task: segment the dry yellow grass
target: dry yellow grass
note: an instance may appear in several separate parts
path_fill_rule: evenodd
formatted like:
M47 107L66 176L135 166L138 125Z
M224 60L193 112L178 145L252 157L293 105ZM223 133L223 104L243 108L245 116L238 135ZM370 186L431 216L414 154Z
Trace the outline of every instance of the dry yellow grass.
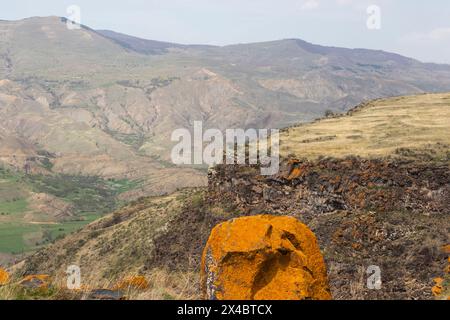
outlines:
M197 272L185 271L187 272L171 272L161 269L154 269L148 277L150 287L144 291L137 291L129 293L129 298L134 300L188 300L199 299L199 289L197 285L199 282L199 276Z
M133 283L129 286L118 288L118 284L111 280L105 280L94 283L86 281L90 285L84 285L78 290L71 290L67 289L65 278L58 278L54 280L48 288L43 288L27 289L20 284L20 278L15 279L6 285L0 286L0 300L80 300L88 299L92 290L106 289L107 290L120 291L128 300L185 300L200 299L198 286L199 280L199 276L197 272L189 271L184 272L170 271L163 269L155 269L143 276L138 276L144 279L146 286L137 286Z
M16 291L16 287L8 284L9 285L1 286L0 289L0 300L15 300L17 297Z
M415 96L401 97L378 100L370 103L366 106L355 110L348 115L334 118L323 119L313 123L291 128L281 134L281 155L286 156L291 154L303 158L315 159L321 156L342 157L353 155L365 157L383 157L394 153L398 148L405 148L418 149L439 143L446 145L450 144L450 93L444 94L428 94Z
M51 296L37 297L39 299L86 299L92 290L105 289L120 289L128 299L194 299L198 297L198 273L193 271L193 264L186 266L186 270L171 270L162 266L149 269L144 267L154 248L154 239L166 231L169 221L179 214L183 207L186 200L200 191L196 189L186 189L167 196L145 198L135 202L89 225L79 232L72 234L50 246L41 252L44 258L38 262L39 268L52 276L52 289ZM79 265L81 269L81 290L67 290L67 266L72 264ZM17 299L22 297L19 282L15 280L14 285L0 292L0 299ZM15 266L15 273L19 276L30 272L25 269L26 265L24 262ZM64 255L64 260L57 258ZM140 279L137 282L129 279ZM146 285L140 286L144 281Z

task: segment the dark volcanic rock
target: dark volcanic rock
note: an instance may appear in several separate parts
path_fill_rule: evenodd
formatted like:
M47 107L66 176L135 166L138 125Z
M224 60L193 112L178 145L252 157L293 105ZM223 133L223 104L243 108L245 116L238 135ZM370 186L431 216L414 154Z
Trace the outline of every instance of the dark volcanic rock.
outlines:
M126 297L122 291L105 289L95 289L97 290L93 290L87 295L86 299L89 300L124 300L127 298Z

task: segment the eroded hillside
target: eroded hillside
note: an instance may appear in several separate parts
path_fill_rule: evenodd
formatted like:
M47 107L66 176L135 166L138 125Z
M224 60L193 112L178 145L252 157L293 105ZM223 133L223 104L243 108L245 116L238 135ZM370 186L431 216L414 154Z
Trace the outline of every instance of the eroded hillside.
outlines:
M144 172L153 181L160 181L160 172L168 186L160 185L158 189L174 190L170 167L171 133L176 128L192 128L193 121L202 121L204 128L281 128L320 117L326 111L341 112L368 99L450 89L450 66L426 64L391 53L359 49L355 50L320 46L295 39L220 47L208 46L188 46L138 39L110 32L97 32L87 27L76 30L67 30L65 19L50 17L0 22L0 59L3 63L0 69L0 135L7 142L1 151L2 161L20 168L28 161L33 168L40 165L32 160L37 151L45 151L56 155L50 160L53 171L71 174L130 177ZM189 170L178 176L179 187L199 182ZM149 188L148 193L154 192L156 188Z

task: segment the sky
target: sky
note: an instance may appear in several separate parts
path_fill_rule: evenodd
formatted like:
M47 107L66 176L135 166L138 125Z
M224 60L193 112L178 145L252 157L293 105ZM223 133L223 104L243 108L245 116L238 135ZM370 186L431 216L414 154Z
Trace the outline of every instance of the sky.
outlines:
M55 16L76 17L67 10L72 5L79 7L81 23L95 29L107 29L148 39L188 44L207 44L220 45L255 42L292 38L299 38L316 44L354 48L376 49L394 52L426 62L450 63L450 1L445 0L255 0L91 0L0 0L0 20L15 20L33 16Z

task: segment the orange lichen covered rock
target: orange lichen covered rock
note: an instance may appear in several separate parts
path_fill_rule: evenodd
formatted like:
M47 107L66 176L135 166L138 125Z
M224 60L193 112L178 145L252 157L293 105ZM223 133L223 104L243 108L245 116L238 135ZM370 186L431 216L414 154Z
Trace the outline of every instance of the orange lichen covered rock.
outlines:
M444 300L449 300L450 296L450 257L447 258L448 265L445 267L444 272L444 278L439 277L434 279L433 280L435 284L432 288L431 290L433 294L437 299ZM450 245L447 245L442 247L442 251L447 254L450 254Z
M42 274L40 275L29 275L24 277L19 283L21 286L32 289L47 289L50 285L50 277L51 276Z
M0 269L0 286L7 285L9 282L10 278L9 273L5 270L1 268Z
M448 257L447 262L448 260L448 265L446 267L444 271L445 273L450 274L450 257Z
M302 172L301 168L297 167L293 168L292 170L287 178L289 180L293 180L301 176Z
M234 219L216 226L212 231L202 257L201 282L205 299L236 300L290 300L313 299L322 300L331 298L327 277L325 264L314 234L303 224L293 217L284 216L282 217L263 215Z
M288 180L293 180L299 178L302 174L304 170L302 169L300 165L300 161L296 159L292 159L288 161L289 168L290 167L288 176L285 178Z
M446 245L442 247L442 251L445 253L450 255L450 244L448 245Z
M438 296L442 294L443 290L443 286L444 279L440 278L436 278L432 280L435 282L435 286L433 286L432 291L432 292L434 296Z
M130 276L118 282L114 288L114 290L133 289L143 290L148 289L149 285L148 281L147 280L144 276L134 275L136 276Z

